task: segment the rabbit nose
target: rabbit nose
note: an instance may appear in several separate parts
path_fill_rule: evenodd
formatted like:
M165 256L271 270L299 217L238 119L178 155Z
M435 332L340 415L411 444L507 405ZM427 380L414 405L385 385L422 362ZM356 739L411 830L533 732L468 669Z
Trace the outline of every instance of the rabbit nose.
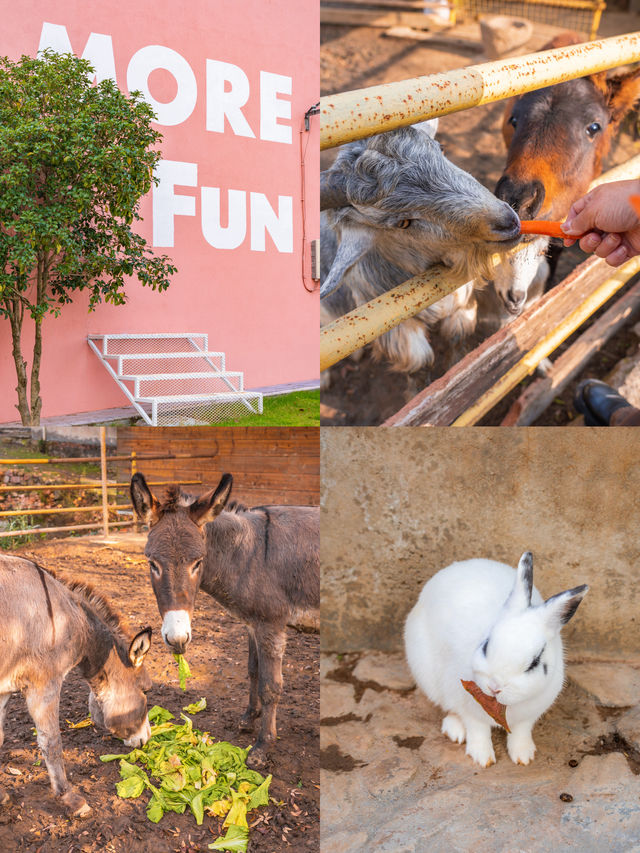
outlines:
M490 691L494 697L497 697L500 692L501 692L501 688L493 682L490 682L488 686Z

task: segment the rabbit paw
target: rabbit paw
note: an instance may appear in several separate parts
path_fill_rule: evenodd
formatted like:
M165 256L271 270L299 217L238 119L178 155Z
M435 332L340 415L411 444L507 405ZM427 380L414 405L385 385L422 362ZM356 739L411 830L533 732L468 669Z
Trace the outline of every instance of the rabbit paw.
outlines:
M466 731L462 720L455 714L448 714L443 720L441 730L449 739L455 743L463 743L465 740Z
M507 747L508 753L512 761L517 764L526 765L533 760L536 748L529 730L525 732L513 732L508 735L507 740Z
M467 743L466 754L470 756L474 762L483 767L488 767L496 763L495 753L492 745L490 731L487 736L480 736L472 737L468 731L467 736Z

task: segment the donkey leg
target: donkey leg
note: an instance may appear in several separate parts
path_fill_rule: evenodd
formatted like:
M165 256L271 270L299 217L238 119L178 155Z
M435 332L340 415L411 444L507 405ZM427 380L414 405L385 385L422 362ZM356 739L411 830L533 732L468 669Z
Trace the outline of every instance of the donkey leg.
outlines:
M4 724L4 717L7 703L12 693L6 693L4 694L0 694L0 746L2 746L4 739L4 732L3 728ZM10 799L8 792L0 786L0 807L8 803Z
M86 817L91 813L91 809L82 795L74 789L67 779L63 759L62 740L59 727L59 709L60 683L52 683L41 689L30 688L25 692L28 709L37 729L37 741L45 760L54 794L60 797L68 813L73 817Z
M255 636L252 629L248 627L248 670L250 683L249 704L247 709L240 719L239 726L239 730L244 732L249 731L253 731L254 725L254 720L261 714L261 706L258 685L258 651Z
M263 626L255 629L255 633L258 655L258 688L260 700L262 705L261 726L258 738L247 758L247 766L254 768L263 767L266 761L268 747L276 738L276 712L282 689L282 661L286 645L286 631L284 627Z

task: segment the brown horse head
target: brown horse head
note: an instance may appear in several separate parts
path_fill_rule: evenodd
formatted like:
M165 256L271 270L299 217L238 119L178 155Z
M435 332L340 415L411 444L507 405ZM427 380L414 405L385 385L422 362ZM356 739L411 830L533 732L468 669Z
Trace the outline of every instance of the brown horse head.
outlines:
M131 498L137 517L150 528L144 554L149 561L151 580L160 613L163 618L162 635L165 643L176 653L183 654L191 638L191 621L195 599L202 579L202 568L206 553L204 525L215 518L224 508L230 496L233 480L230 474L223 474L218 487L193 500L186 496L175 486L169 489L163 502L158 501L152 494L142 474L136 473L131 480Z
M591 181L601 173L603 160L623 118L640 98L640 69L611 77L604 72L547 87L512 98L506 104L503 123L503 134L508 150L506 167L496 187L496 195L510 204L523 219L541 218L559 220L565 217L573 201L585 193ZM547 45L545 49L561 47L579 42L578 36L564 33Z

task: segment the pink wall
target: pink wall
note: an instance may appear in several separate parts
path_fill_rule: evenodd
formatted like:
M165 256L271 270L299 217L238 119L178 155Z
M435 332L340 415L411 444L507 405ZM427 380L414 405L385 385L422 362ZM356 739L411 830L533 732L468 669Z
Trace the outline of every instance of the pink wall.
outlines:
M319 170L318 117L311 118L311 132L300 135L304 113L319 98L319 3L292 0L194 0L184 4L171 0L102 0L100 4L77 0L31 0L7 5L0 30L0 53L15 58L24 53L34 55L40 44L45 22L58 28L44 28L48 38L68 36L74 52L82 56L91 33L110 36L118 84L127 91L127 79L150 51L137 53L151 44L166 49L153 54L177 63L174 74L160 68L137 78L147 80L151 95L164 104L176 101L166 116L175 125L157 124L164 135L163 160L196 165L198 186L176 186L176 195L191 197L196 216L175 215L172 247L167 203L147 195L142 204L142 231L150 243L156 238L156 251L171 256L179 270L169 290L159 296L133 281L127 288L128 303L121 307L99 306L91 315L83 298L45 322L42 381L43 417L127 404L126 400L85 342L87 333L208 331L210 348L226 352L228 369L245 371L245 388L317 378L318 374L318 295L306 291L302 278L301 140L306 147L306 285L311 288L308 241L319 237ZM215 242L240 243L236 248L214 248L204 237L202 222L202 187L219 188L221 201L220 223L209 217L209 229L227 226L227 192L246 205L246 237L240 232L216 231ZM15 420L15 378L8 322L0 319L0 421ZM215 98L215 73L221 70L235 74L236 93L246 76L249 87L248 101L238 111L229 106L223 132L219 132L220 100ZM273 227L276 241L257 221L252 228L249 204L257 193L256 211L267 202L278 220ZM109 41L94 37L92 43L109 55ZM291 230L283 206L292 205ZM24 339L27 360L32 339L29 333ZM193 165L179 167L183 176L195 170ZM264 251L255 250L263 234ZM291 78L291 95L287 91L286 78ZM291 142L272 139L289 135ZM175 74L183 74L178 86Z

